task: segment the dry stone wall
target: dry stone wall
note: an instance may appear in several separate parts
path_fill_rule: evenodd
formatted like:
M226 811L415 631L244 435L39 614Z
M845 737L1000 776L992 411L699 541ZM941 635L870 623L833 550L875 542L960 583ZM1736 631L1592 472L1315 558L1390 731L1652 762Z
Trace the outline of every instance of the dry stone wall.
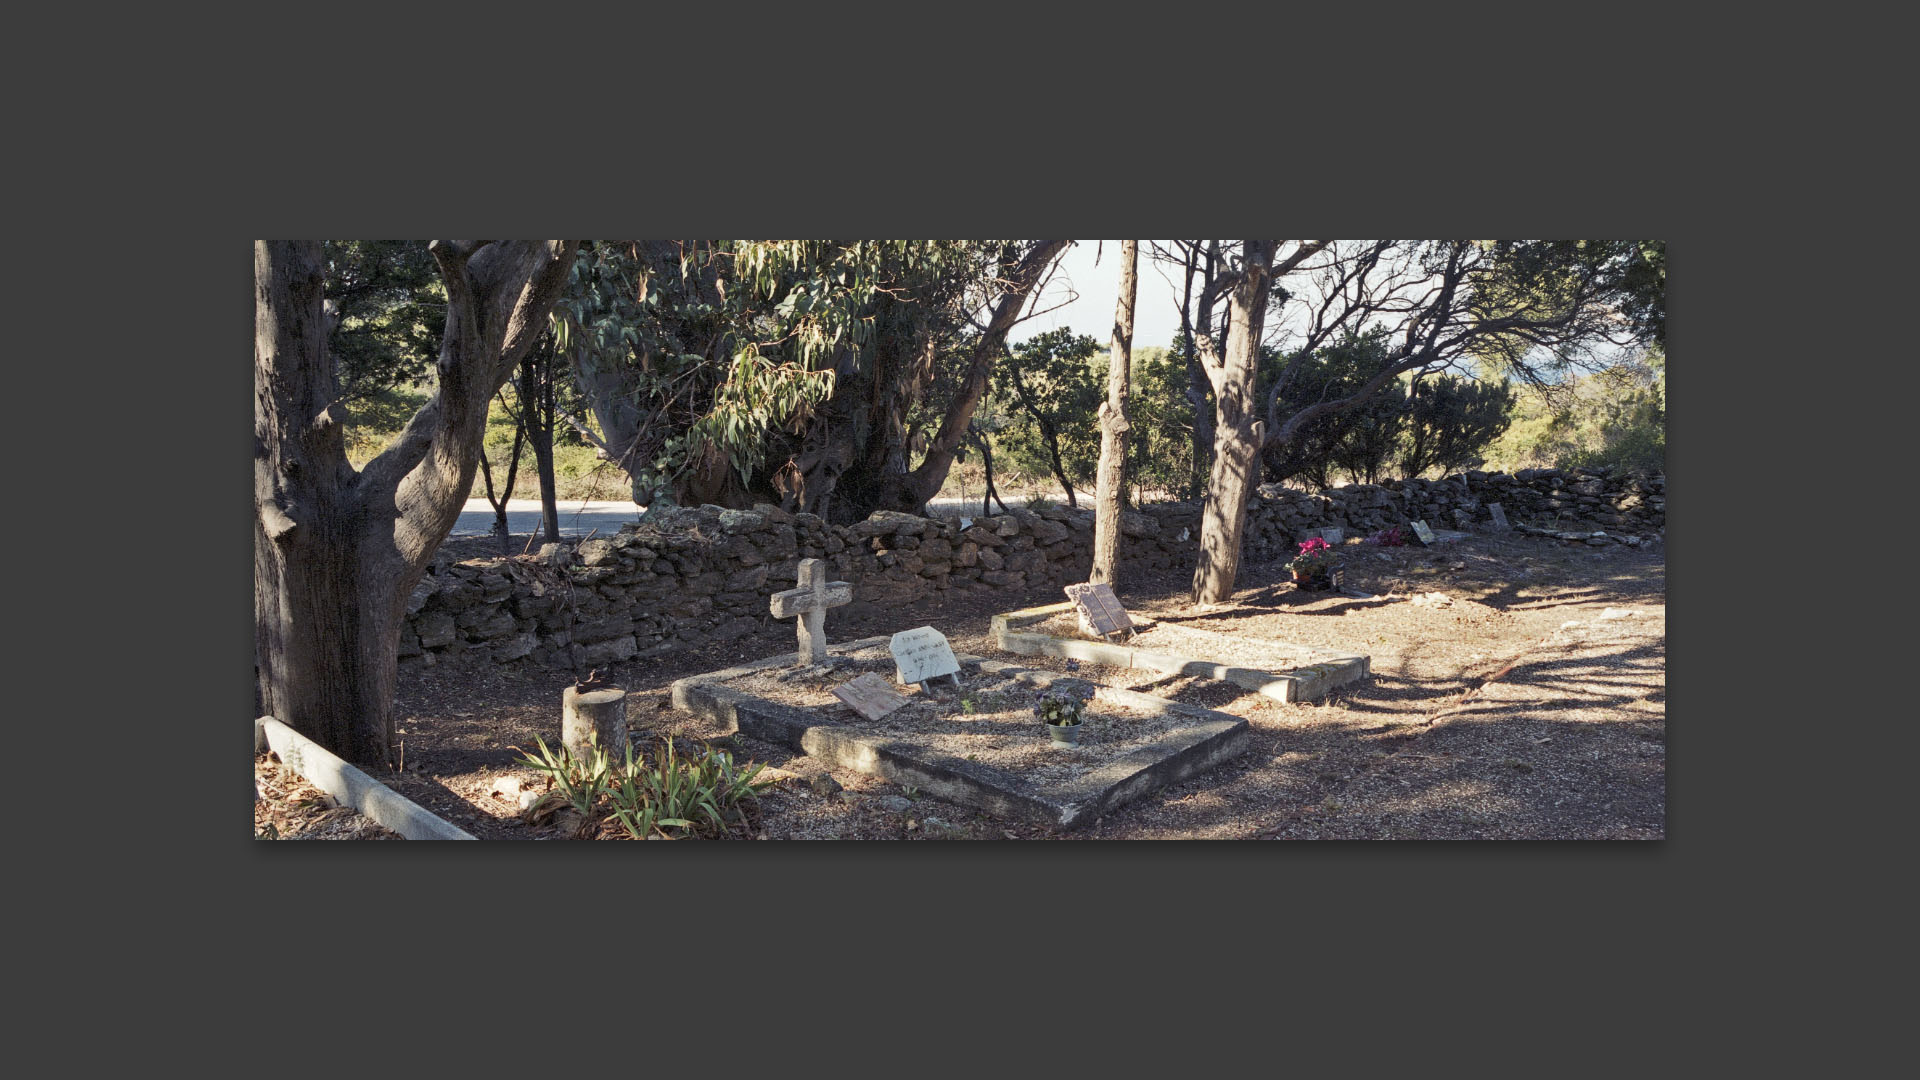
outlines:
M410 598L399 651L402 664L427 664L452 654L475 652L496 661L570 666L577 648L582 665L593 666L739 638L766 625L771 593L796 586L799 558L823 558L830 579L852 582L855 605L892 607L950 590L1010 590L1085 580L1092 562L1092 511L1052 508L971 519L932 519L885 511L847 527L762 504L747 512L707 506L677 510L608 538L543 548L539 558L436 562ZM1309 530L1338 525L1360 535L1419 518L1437 527L1490 528L1486 505L1498 501L1514 526L1568 542L1640 544L1660 535L1664 527L1664 476L1547 469L1507 474L1471 472L1436 481L1407 480L1311 493L1264 484L1250 501L1244 555L1247 564L1287 559ZM1122 558L1147 570L1192 567L1197 546L1200 505L1165 502L1122 513Z

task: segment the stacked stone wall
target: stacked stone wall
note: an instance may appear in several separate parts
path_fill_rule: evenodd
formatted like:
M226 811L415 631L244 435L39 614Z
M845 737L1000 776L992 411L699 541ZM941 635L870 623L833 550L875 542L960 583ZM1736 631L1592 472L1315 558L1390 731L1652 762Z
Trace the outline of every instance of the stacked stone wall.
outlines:
M893 607L953 590L1013 590L1085 580L1092 562L1092 511L1048 508L977 518L924 518L885 511L847 527L763 504L748 512L711 506L677 510L612 537L544 548L542 558L437 562L411 597L399 651L402 663L432 663L448 655L476 651L495 661L569 665L576 647L582 664L593 666L736 639L764 625L772 592L796 587L799 558L823 558L830 579L852 582L855 604ZM1650 542L1664 530L1664 476L1547 469L1514 474L1470 472L1435 481L1409 480L1309 492L1263 484L1250 501L1242 563L1285 561L1309 531L1336 525L1361 536L1418 518L1440 528L1491 529L1487 504L1498 502L1517 529L1552 540L1593 544ZM1122 559L1144 569L1188 568L1194 565L1201 511L1198 503L1162 503L1122 513Z

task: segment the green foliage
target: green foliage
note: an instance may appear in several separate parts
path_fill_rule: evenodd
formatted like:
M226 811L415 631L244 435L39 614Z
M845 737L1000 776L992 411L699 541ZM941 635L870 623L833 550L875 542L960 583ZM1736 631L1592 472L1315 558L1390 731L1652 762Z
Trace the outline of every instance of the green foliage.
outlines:
M1571 379L1551 392L1523 394L1511 409L1511 425L1488 451L1490 465L1509 471L1533 467L1603 467L1665 471L1664 367L1655 367L1651 354L1642 360L1624 363L1592 375Z
M1342 476L1367 483L1390 479L1396 470L1403 476L1417 476L1437 468L1447 472L1477 465L1486 446L1506 428L1515 394L1505 381L1483 381L1436 373L1411 382L1404 377L1387 385L1359 406L1310 421L1283 452L1267 454L1267 478L1276 481L1298 476L1314 488L1332 487ZM1387 336L1378 330L1346 336L1300 363L1279 394L1283 417L1317 402L1354 394L1390 362ZM1268 378L1278 378L1285 365L1281 356L1263 360Z
M1482 452L1507 429L1516 396L1509 383L1472 380L1443 374L1416 381L1409 396L1405 430L1401 439L1403 476L1419 476L1436 469L1444 475L1479 465L1484 460Z
M422 386L429 380L445 327L446 297L435 262L423 241L326 241L323 245L325 296L330 314L338 319L327 346L337 362L342 395L351 401L402 388Z
M1083 697L1064 690L1044 692L1034 708L1035 715L1044 723L1056 726L1070 726L1082 723L1086 701Z
M1104 398L1107 364L1099 342L1088 335L1075 335L1068 327L1040 334L1014 347L1001 361L993 382L1008 422L998 431L997 454L1004 455L1009 469L1031 477L1051 475L1064 488L1088 489L1093 486L1100 450L1098 410Z
M537 735L538 755L522 752L521 762L549 776L553 787L526 812L530 820L565 805L581 816L583 833L605 821L615 822L636 840L657 835L670 839L689 835L718 837L748 823L748 807L773 781L756 779L765 766L751 762L739 767L727 751L709 746L690 756L679 753L669 737L650 759L644 754L636 760L629 745L625 762L615 768L595 740L590 760L580 761L565 745L551 750Z
M1191 476L1193 451L1193 407L1186 397L1187 373L1184 361L1178 353L1155 345L1133 349L1129 417L1131 423L1129 472L1130 482L1138 488L1162 492L1183 492Z
M1405 385L1392 382L1372 398L1349 410L1322 415L1304 426L1280 454L1266 454L1266 479L1278 482L1298 476L1315 488L1331 487L1336 470L1371 481L1378 477L1404 430L1407 405ZM1278 398L1280 415L1286 417L1319 402L1352 395L1390 363L1386 331L1377 328L1361 334L1348 333L1287 369L1293 358L1270 353L1262 357L1261 383L1263 388L1284 377Z
M345 415L343 422L349 460L355 467L361 466L378 454L404 427L413 414L429 400L430 392L425 388L394 387L370 392L360 397L350 399L342 404Z
M573 285L554 313L560 348L588 375L608 375L621 388L596 408L624 407L638 415L639 442L628 467L636 494L664 494L712 453L722 454L744 481L763 473L782 433L799 434L848 378L857 383L873 370L878 334L901 328L881 310L904 305L947 321L936 333L948 337L963 321L955 314L966 290L991 274L1013 241L724 241L594 242L575 265Z
M567 806L580 815L584 823L594 820L596 808L607 791L611 780L610 764L605 750L597 745L596 738L590 759L581 762L564 744L556 750L549 748L541 737L537 736L538 756L513 746L522 753L521 762L547 775L552 786L527 812L528 817L535 817L557 805Z
M611 816L635 839L645 839L655 834L672 839L676 829L715 838L750 823L746 807L774 782L755 779L765 766L750 762L744 767L736 766L729 752L708 746L696 755L680 756L670 737L656 750L651 764L644 755L636 761L629 746L627 761L610 790Z

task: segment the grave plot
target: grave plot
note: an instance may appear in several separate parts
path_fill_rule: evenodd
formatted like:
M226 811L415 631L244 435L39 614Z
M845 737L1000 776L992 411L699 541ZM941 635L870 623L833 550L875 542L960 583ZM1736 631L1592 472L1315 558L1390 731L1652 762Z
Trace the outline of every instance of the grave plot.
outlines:
M1164 620L1133 619L1148 628L1124 643L1093 639L1081 630L1073 602L1024 609L993 616L990 636L998 648L1015 654L1056 656L1119 668L1146 670L1162 675L1190 675L1228 682L1284 702L1319 700L1334 688L1369 676L1371 659L1365 654L1329 650L1279 641L1252 639L1177 625Z
M799 665L791 654L679 680L672 687L673 704L757 738L798 749L829 763L877 775L945 800L1009 819L1071 827L1164 787L1202 773L1246 750L1251 740L1245 719L1048 672L957 654L958 671L903 688L900 656L885 637L829 645L825 663ZM1079 747L1055 749L1032 707L1048 688L1089 695Z

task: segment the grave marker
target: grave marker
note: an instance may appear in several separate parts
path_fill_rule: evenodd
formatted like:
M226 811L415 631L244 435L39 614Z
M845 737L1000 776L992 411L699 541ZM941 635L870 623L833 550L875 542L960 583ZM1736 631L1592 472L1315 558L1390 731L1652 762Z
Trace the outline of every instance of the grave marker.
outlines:
M1489 508L1493 523L1500 531L1510 531L1510 526L1500 502L1489 503Z
M1109 582L1081 583L1065 586L1063 591L1076 606L1083 630L1104 637L1114 633L1133 629L1135 624L1118 600Z
M893 634L888 647L896 665L896 678L902 684L924 683L933 678L950 675L957 689L960 665L945 636L929 625Z
M798 648L796 662L818 664L827 660L827 647L824 631L824 617L827 609L851 603L852 585L844 581L825 582L824 561L810 558L800 560L798 566L799 588L773 593L770 599L771 614L776 618L800 617L796 620Z
M1430 546L1435 542L1435 535L1431 529L1424 520L1415 520L1411 522L1411 527L1422 544Z
M866 672L832 689L833 695L868 720L876 720L906 704L908 699L897 692L877 673Z
M1330 545L1339 546L1344 540L1344 527L1327 527L1311 531L1313 535L1317 535Z

